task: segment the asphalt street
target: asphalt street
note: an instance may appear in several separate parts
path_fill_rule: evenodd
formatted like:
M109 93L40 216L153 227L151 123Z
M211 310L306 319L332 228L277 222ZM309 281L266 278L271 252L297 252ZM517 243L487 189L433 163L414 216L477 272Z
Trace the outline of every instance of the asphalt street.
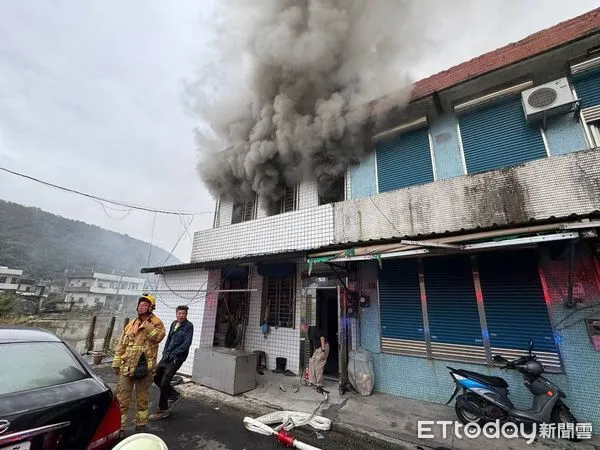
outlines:
M232 450L271 449L280 449L285 448L272 437L250 432L244 428L243 419L248 412L218 402L211 398L195 396L186 396L175 406L171 416L160 421L151 422L147 431L162 438L168 446L169 450L182 449L228 449ZM336 428L335 422L329 432L320 432L320 436L311 428L296 428L291 432L298 440L322 449L382 449L399 448L398 446ZM117 377L109 366L99 366L95 371L115 390ZM151 412L156 411L159 391L154 385L151 389ZM133 408L133 402L130 412L131 425L127 428L126 437L133 432Z

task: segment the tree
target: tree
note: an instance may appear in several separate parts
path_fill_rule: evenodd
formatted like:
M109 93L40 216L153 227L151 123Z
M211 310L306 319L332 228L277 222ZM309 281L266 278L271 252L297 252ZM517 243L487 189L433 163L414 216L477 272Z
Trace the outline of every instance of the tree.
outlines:
M12 312L16 302L19 298L16 293L8 291L0 292L0 317L6 316Z

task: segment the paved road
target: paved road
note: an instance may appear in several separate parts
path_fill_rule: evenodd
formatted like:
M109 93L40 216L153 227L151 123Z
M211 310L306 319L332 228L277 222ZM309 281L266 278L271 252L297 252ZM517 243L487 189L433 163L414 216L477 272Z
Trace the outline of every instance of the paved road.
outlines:
M273 438L247 431L242 422L246 414L245 412L217 402L213 399L196 397L184 397L179 403L170 417L161 421L151 422L148 431L159 436L167 443L169 450L184 449L221 449L225 450L280 449L285 448ZM343 430L337 430L334 425L330 431L322 433L323 438L318 439L315 431L309 428L294 429L292 433L301 441L322 449L387 449L399 447L383 442L369 439L361 435L350 434ZM113 388L116 383L116 377L109 367L101 366L95 370ZM155 410L158 399L158 390L154 386L151 390L151 411Z

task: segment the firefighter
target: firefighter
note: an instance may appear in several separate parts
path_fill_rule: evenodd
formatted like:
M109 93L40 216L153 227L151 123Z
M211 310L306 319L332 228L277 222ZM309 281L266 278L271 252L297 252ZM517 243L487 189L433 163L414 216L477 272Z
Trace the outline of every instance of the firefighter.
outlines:
M161 320L152 313L155 308L155 297L151 294L143 294L138 300L137 311L139 316L126 326L116 348L112 366L119 377L117 392L117 398L120 404L121 414L121 430L125 428L129 408L134 387L136 392L136 409L135 422L137 431L143 431L146 427L149 417L149 393L153 380L156 364L159 344L166 335L165 327Z

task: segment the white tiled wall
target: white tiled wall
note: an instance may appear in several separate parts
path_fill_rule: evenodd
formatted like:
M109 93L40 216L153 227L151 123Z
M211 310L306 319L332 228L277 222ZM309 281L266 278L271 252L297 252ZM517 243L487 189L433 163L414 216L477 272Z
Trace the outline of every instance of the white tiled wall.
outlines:
M311 180L312 181L306 181L301 183L299 189L299 209L303 209L310 208L318 206L319 203L317 186L316 182Z
M203 311L202 322L200 326L200 347L209 347L213 346L216 319L217 307L218 290L220 286L220 280L221 274L219 270L212 270L208 272L207 293Z
M160 317L168 331L170 325L175 319L177 305L185 305L189 306L188 319L194 326L194 333L189 355L180 369L180 373L191 376L195 349L200 347L205 317L207 306L206 295L208 276L208 270L187 270L157 275L151 280L152 290L157 299L155 314ZM166 336L159 347L161 356L166 341ZM214 327L214 318L212 322Z
M297 266L296 301L296 307L295 328L277 328L271 327L270 332L265 339L263 335L261 327L262 320L261 316L262 286L263 277L256 273L256 268L253 268L252 273L251 285L253 289L257 289L257 291L251 293L249 320L246 333L245 342L245 349L248 351L261 350L266 353L267 366L270 371L276 368L276 357L282 357L287 359L286 368L297 374L299 370L300 334L299 330L300 320L301 289L300 288L300 274L302 262L298 261Z
M333 239L333 205L330 204L287 213L227 226L196 232L194 238L191 262L217 261L232 258L238 258L256 255L282 253L299 250L314 249L331 244Z
M226 226L231 224L233 211L233 202L221 199L218 204L217 220L215 225L218 227Z
M351 168L348 168L345 179L346 180L345 187L345 196L344 200L348 200L352 198L352 182L351 175L352 171Z
M259 198L258 201L256 215L256 219L260 219L264 218L268 216L265 210L264 204L264 200L261 198Z

